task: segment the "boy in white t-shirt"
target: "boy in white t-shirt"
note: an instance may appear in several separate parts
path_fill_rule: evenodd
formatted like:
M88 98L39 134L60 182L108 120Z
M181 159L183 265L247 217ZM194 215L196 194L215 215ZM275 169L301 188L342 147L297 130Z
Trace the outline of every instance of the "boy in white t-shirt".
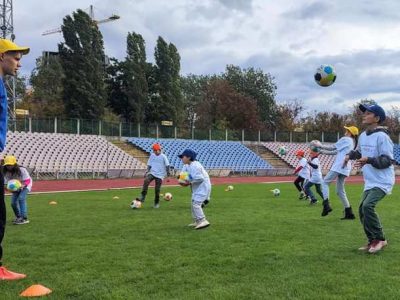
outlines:
M297 157L299 161L294 173L297 177L294 182L294 184L299 192L300 192L299 197L300 201L306 197L305 195L304 188L305 181L309 180L310 176L310 171L309 166L306 159L304 157L305 154L303 150L297 150L296 153L296 157Z
M205 216L203 211L202 204L210 199L211 189L211 183L210 178L208 174L202 165L196 159L197 153L190 149L186 149L177 157L181 158L184 165L181 172L188 172L188 178L186 182L180 184L184 186L191 186L192 194L191 204L192 208L192 217L194 222L188 225L193 228L197 229L202 229L207 227L211 224L207 220Z
M391 194L395 181L393 147L393 143L389 136L385 127L378 126L385 120L386 116L385 111L378 105L366 105L362 104L358 107L363 113L362 123L366 126L366 130L360 135L357 148L349 153L345 158L344 163L347 163L349 159L356 160L356 167L362 167L362 171L365 183L364 190L359 208L359 216L365 232L368 242L365 246L359 248L359 250L374 253L378 252L388 245L382 227L379 217L375 211L375 207L386 195Z
M169 161L166 155L162 153L161 149L161 145L157 143L152 145L153 153L151 154L147 164L147 171L144 176L145 178L142 189L141 196L138 198L136 198L137 201L144 202L148 191L148 187L153 180L155 180L155 191L154 208L159 208L160 198L160 192L163 179L167 176L170 176L170 170Z
M310 178L307 182L304 187L304 190L308 199L309 199L311 205L315 205L318 201L311 190L311 188L314 184L317 192L323 200L323 196L321 188L322 178L322 174L320 166L319 157L318 159L319 153L310 150L310 161L309 159L308 164L310 167Z

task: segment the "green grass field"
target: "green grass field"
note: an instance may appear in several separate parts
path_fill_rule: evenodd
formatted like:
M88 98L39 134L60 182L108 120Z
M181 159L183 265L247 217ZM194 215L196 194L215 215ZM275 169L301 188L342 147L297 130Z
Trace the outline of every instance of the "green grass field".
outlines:
M341 221L342 210L340 202L335 196L332 200L334 212L326 218L320 218L321 205L309 207L306 202L297 200L297 193L291 184L236 184L234 192L224 192L224 186L213 186L212 204L204 210L212 225L207 229L196 231L185 226L191 222L189 188L164 188L163 192L171 191L175 197L170 203L163 201L159 210L151 208L153 193L151 189L145 208L135 211L129 208L130 199L137 194L138 190L31 195L28 200L31 224L22 226L8 225L4 243L5 251L4 263L11 269L29 275L26 279L14 282L0 282L1 299L17 299L20 292L32 284L40 283L52 289L51 299L378 299L398 299L400 287L400 221L399 187L395 188L394 194L380 203L378 208L389 243L384 251L376 255L361 253L356 249L366 242L359 221ZM357 208L362 185L348 185L347 190L353 206ZM279 186L283 194L275 199L268 190ZM12 212L7 198L8 215L10 224ZM48 205L51 200L57 201L59 205ZM113 196L120 196L119 200L113 200Z

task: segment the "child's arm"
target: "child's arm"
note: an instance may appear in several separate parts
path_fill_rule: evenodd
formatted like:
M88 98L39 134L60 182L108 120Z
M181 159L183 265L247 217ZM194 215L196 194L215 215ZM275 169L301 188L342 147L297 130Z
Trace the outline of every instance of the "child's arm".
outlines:
M382 136L382 138L378 140L378 150L379 156L375 157L367 157L365 161L366 164L370 164L375 168L379 169L383 169L387 168L391 166L393 162L393 145L388 136Z
M315 164L311 162L313 161L309 161L308 164L314 169L318 169L319 165L318 167L318 164Z
M330 155L335 155L339 152L335 149L337 148L332 149L334 150L322 149L320 151L321 154Z
M302 170L303 168L304 167L300 165L294 170L294 174L296 174Z
M319 148L321 149L330 151L334 151L338 149L333 145L328 145L330 146L326 145L323 145Z
M203 182L205 178L204 179L203 173L202 173L200 168L193 168L191 173L189 175L189 182L192 183L199 183Z

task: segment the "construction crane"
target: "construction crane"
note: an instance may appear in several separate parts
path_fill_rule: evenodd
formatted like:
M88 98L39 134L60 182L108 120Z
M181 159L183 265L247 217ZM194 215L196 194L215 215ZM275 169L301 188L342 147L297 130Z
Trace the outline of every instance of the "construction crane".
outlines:
M105 19L97 20L95 20L94 13L94 9L93 5L90 5L89 10L89 15L93 22L96 25L114 21L120 19L120 16L114 14L109 17ZM61 33L62 31L61 27L58 28L49 30L48 30L42 33L43 36L57 33Z

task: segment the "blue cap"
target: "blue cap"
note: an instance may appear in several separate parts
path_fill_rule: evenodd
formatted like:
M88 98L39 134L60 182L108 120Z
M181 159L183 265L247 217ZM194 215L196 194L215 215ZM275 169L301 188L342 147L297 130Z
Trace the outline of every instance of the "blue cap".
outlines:
M379 119L379 123L381 123L386 119L386 115L384 109L380 106L376 104L372 105L359 104L359 109L363 112L367 111L371 112L375 114L375 116L378 116L380 120Z
M192 161L196 160L197 153L194 151L190 149L186 149L182 152L183 153L177 156L180 158L182 158L184 156L189 157Z

